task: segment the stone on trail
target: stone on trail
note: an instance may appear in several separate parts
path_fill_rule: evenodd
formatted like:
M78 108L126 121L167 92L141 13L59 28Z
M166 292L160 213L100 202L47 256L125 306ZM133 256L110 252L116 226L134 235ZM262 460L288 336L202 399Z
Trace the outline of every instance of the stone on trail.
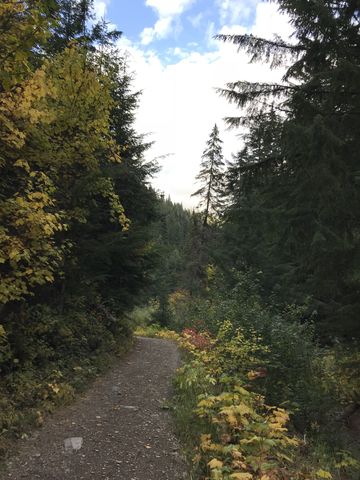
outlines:
M64 440L65 451L70 452L81 450L83 442L83 438L81 437L71 437Z

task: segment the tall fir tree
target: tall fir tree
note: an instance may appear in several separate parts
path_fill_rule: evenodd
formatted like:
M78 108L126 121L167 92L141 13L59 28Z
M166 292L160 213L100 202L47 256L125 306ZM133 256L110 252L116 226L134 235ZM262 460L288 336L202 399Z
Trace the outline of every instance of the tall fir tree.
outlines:
M200 196L200 201L199 206L203 208L203 225L208 227L209 220L217 217L221 209L222 204L221 199L222 184L223 178L224 165L222 149L222 141L219 136L219 131L217 126L215 123L204 151L202 157L200 172L196 177L196 179L202 186L191 196Z
M70 42L76 41L78 45L95 51L96 45L102 45L109 46L121 36L121 32L115 29L109 30L105 19L96 20L94 12L94 0L52 0L57 3L56 21L46 46L45 47L47 54L55 54L62 51L68 46Z
M243 193L249 178L255 179L262 188L257 190L257 201L267 208L268 221L260 223L261 238L275 236L266 248L268 258L272 258L274 273L280 264L286 265L279 287L288 290L291 285L291 295L300 294L301 299L310 298L311 311L316 312L324 334L353 336L359 334L358 316L360 312L359 294L360 288L359 276L360 240L359 233L360 191L358 182L360 138L360 42L358 1L335 2L324 0L313 2L302 0L278 0L279 10L288 15L295 30L292 43L278 38L272 41L250 35L220 35L220 39L232 42L249 53L254 61L268 61L275 67L292 61L280 84L253 83L241 81L228 84L221 94L240 107L250 107L240 118L228 118L228 123L233 126L244 125L251 126L253 138L259 137L259 126L266 121L272 111L278 113L282 125L271 142L266 137L268 129L260 130L260 138L267 146L267 152L250 151L252 157L239 167ZM248 224L254 225L255 217Z

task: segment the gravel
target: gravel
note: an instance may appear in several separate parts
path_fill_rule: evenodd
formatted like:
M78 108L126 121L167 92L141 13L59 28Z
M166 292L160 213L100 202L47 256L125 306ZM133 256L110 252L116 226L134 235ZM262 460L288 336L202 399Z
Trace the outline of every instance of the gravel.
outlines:
M145 338L137 338L133 351L122 360L105 376L97 380L87 394L79 398L72 406L61 409L48 418L41 430L37 431L27 440L21 441L18 456L12 458L8 461L6 471L1 478L15 480L25 479L58 480L178 480L187 478L185 462L181 455L180 446L174 432L170 414L165 407L171 396L171 380L179 363L179 354L175 343L165 340Z

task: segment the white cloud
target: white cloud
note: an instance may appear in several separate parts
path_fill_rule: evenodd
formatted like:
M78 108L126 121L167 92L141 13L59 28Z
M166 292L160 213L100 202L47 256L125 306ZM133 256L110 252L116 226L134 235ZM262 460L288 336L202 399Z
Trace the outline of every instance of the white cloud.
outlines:
M188 55L188 51L183 49L179 47L174 47L176 48L172 48L168 49L167 53L174 57L182 58L186 58Z
M160 18L161 17L171 17L182 14L195 0L146 0L145 4L150 7L156 10Z
M109 5L111 0L95 0L94 5L94 12L97 19L101 19L104 18L107 12L107 9Z
M220 21L222 25L235 24L244 21L248 20L257 5L261 0L216 0L216 4L218 5L220 16Z
M256 36L271 39L276 34L286 40L289 40L292 33L293 33L293 29L290 24L288 17L284 14L280 14L278 11L277 5L273 3L262 2L257 5L257 11L256 20L251 32Z
M143 45L147 45L151 43L155 38L161 39L166 37L170 33L172 29L172 19L169 17L159 19L155 24L154 27L149 27L144 29L141 34L141 42Z
M198 200L190 196L196 189L194 179L198 171L202 153L211 130L215 122L218 124L224 144L224 152L227 159L241 147L241 141L238 137L239 131L227 131L222 119L226 116L239 115L238 111L217 94L214 87L223 87L226 83L240 79L252 81L278 81L283 72L272 71L265 65L248 63L249 59L243 52L237 53L235 46L217 42L208 47L208 51L204 53L193 51L184 58L183 51L178 50L179 61L173 60L173 64L164 64L154 51L149 52L133 45L123 37L121 45L129 50L132 68L136 73L135 88L144 90L137 117L137 129L141 132L152 132L151 139L156 142L148 154L150 158L171 154L160 161L163 169L153 183L155 187L171 195L172 200L181 202L188 207L194 206ZM223 33L243 33L247 31L265 37L272 38L273 33L279 33L286 37L292 32L284 17L279 15L273 3L261 3L257 6L256 23L248 31L243 25L230 25L222 27Z
M174 20L180 16L195 0L146 0L146 6L151 7L155 10L159 18L153 27L146 27L140 34L141 43L144 45L150 44L153 40L166 38L170 33L174 31Z

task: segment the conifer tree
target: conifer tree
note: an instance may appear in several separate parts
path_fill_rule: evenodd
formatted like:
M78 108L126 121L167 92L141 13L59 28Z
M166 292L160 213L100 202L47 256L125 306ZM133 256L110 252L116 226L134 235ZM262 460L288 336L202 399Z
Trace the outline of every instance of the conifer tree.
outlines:
M354 1L335 2L324 0L313 2L302 0L278 0L279 10L288 15L295 30L292 43L278 38L272 41L250 35L220 35L219 39L232 42L251 55L252 61L269 61L274 68L288 62L292 63L280 83L255 83L240 81L229 84L221 92L228 100L242 108L249 107L240 117L227 119L231 126L245 125L251 127L253 140L257 139L267 145L266 151L250 149L246 162L239 166L242 185L240 189L242 193L250 177L262 188L257 188L257 203L267 208L267 219L276 218L273 222L267 221L257 225L261 231L260 237L278 239L267 244L267 257L273 259L272 271L278 270L279 264L287 265L282 276L281 288L291 287L292 296L301 292L302 299L311 298L311 309L327 322L323 328L332 333L355 334L360 305L358 293L360 288L358 263L360 247L358 230L360 206L360 195L358 185L358 154L360 146L360 76L359 72L360 54L359 3ZM282 120L282 125L270 142L266 137L268 130L256 128L268 119L273 110ZM255 216L248 224L254 226Z
M217 126L215 123L202 156L200 173L195 177L202 186L197 191L192 194L192 196L200 196L201 199L199 205L204 208L203 213L203 225L207 226L210 218L214 218L218 215L221 208L221 201L222 181L224 165L222 149L222 141L219 136L219 131Z
M56 24L52 30L52 34L46 46L46 51L51 54L55 54L65 49L71 41L76 41L78 45L94 50L96 44L110 45L121 36L121 32L117 30L108 30L108 25L104 19L96 21L93 11L94 7L94 0L57 0Z

